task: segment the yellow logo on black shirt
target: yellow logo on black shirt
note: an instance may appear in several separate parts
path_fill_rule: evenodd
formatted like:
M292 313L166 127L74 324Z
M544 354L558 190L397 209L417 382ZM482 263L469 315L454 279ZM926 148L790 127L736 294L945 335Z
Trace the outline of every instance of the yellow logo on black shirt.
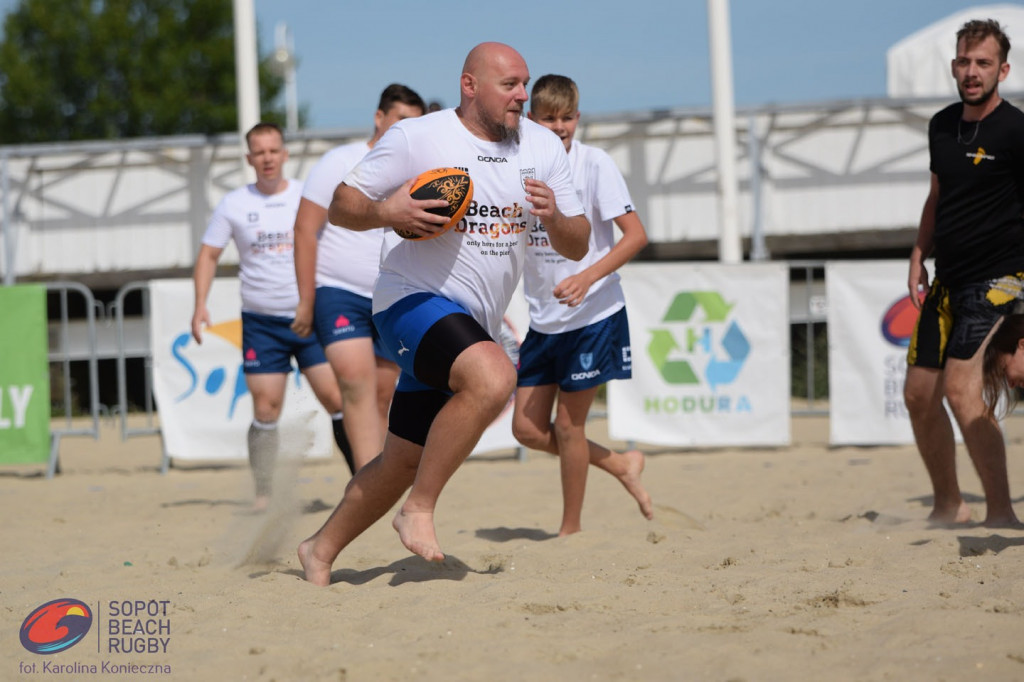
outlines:
M984 148L979 146L975 153L968 152L966 156L973 159L973 165L979 165L982 160L995 160L994 156L987 154Z

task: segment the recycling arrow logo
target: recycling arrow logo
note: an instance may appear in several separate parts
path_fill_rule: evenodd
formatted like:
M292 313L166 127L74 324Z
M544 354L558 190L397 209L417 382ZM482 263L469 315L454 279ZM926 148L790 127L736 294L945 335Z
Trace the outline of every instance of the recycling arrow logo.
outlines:
M680 385L694 385L706 382L714 391L717 387L734 382L750 352L750 344L737 322L728 318L734 305L726 302L717 291L679 292L672 301L662 319L670 328L652 329L647 351L653 363L666 383ZM703 379L694 365L702 354L708 358L703 368ZM685 342L681 344L676 334L685 325Z

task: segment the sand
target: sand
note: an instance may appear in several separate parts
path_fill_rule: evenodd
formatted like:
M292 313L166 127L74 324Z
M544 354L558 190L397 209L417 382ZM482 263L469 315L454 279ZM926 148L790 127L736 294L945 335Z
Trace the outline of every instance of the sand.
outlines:
M293 547L322 524L350 476L340 459L300 463L279 487L290 491L265 515L251 514L249 469L241 464L188 464L160 474L159 440L149 436L121 441L118 428L105 422L101 439L69 438L62 443L61 474L47 480L38 466L0 468L0 500L6 523L1 539L2 645L0 679L353 680L891 680L1024 680L1024 531L929 527L930 486L913 447L828 448L825 417L794 418L791 448L677 451L649 448L645 481L655 501L655 520L647 521L614 479L592 468L581 534L557 539L560 504L557 459L533 452L524 463L507 456L473 458L461 468L444 492L436 517L439 539L448 559L432 565L404 550L386 517L338 557L329 588L317 588L303 581ZM36 655L21 647L16 633L32 609L61 596L81 600L94 610L92 629L79 644L56 655ZM1024 515L1023 417L1008 422L1012 490L1019 515ZM961 482L976 519L985 515L980 485L964 454L959 455ZM604 440L604 423L597 419L590 431Z

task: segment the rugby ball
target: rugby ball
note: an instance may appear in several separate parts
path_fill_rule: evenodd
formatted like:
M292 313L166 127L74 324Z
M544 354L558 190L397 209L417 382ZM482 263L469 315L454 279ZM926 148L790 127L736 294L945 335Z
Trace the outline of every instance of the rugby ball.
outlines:
M395 232L405 239L416 240L428 240L443 234L459 223L465 214L472 200L473 194L473 183L467 172L455 168L443 167L430 170L417 176L410 190L411 197L418 200L435 199L445 199L449 206L430 209L428 211L448 218L448 222L442 226L441 231L431 236L424 237L405 230L396 229Z

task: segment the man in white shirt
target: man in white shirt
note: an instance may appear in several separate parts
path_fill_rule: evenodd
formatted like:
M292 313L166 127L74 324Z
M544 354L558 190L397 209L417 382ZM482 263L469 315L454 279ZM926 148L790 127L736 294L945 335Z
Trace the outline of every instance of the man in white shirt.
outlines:
M574 189L565 150L553 133L521 117L530 73L522 57L511 46L485 42L470 50L460 78L460 106L396 123L339 187L329 209L330 222L360 231L387 225L423 236L436 236L447 219L427 211L445 205L445 200L415 200L408 194L414 178L424 171L443 166L466 169L474 183L474 200L460 224L433 239L388 242L373 299L374 323L402 371L392 405L387 438L382 454L356 473L337 508L317 532L297 547L306 578L317 585L329 585L331 565L342 549L389 510L409 490L392 524L406 548L430 561L443 560L432 518L440 491L474 447L486 427L507 404L516 383L516 370L498 342L501 319L522 272L527 234L542 219L555 251L576 261L586 254L590 228Z
M340 413L342 396L321 348L314 339L301 339L289 328L298 298L293 260L293 224L303 184L282 174L288 156L279 126L260 122L247 133L247 161L256 171L257 181L228 193L213 211L194 267L195 309L190 328L197 343L202 343L202 326L211 324L206 302L222 251L233 238L238 249L242 301L243 371L253 402L254 418L248 433L249 458L257 489L253 508L260 511L268 506L274 464L278 449L277 423L282 408L293 355L324 408L332 415Z
M398 367L381 346L372 322L372 293L377 276L386 228L362 231L349 230L327 222L327 210L336 188L361 158L371 149L390 126L399 120L424 115L424 101L416 92L401 84L391 84L382 92L374 119L374 135L369 141L358 141L333 148L310 170L305 183L295 222L295 268L299 297L292 329L304 338L314 330L340 385L347 419L335 421L335 427L350 446L344 456L353 473L378 454L384 441L388 411L399 372Z

